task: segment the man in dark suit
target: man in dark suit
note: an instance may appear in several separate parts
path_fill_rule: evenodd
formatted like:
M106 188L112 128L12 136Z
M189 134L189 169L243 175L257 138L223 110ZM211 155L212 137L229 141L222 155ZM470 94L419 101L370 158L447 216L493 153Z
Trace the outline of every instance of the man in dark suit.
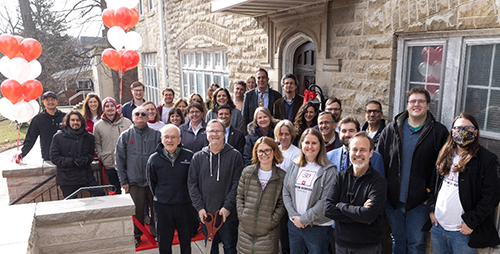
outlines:
M281 84L284 92L284 96L275 101L274 106L274 112L273 117L276 119L287 119L293 123L294 122L294 118L297 113L303 102L303 96L295 93L298 85L298 81L295 75L291 74L287 74L282 77Z
M254 112L257 107L262 106L268 108L273 115L273 106L275 101L281 98L281 94L271 88L268 83L269 81L267 70L260 68L256 73L257 83L257 87L245 93L243 107L242 112L245 126L253 120Z
M242 154L243 154L245 143L245 138L243 133L239 130L235 128L230 125L232 115L230 106L226 104L227 105L222 105L218 107L216 115L217 119L222 121L224 124L226 129L225 138L226 142L232 146Z

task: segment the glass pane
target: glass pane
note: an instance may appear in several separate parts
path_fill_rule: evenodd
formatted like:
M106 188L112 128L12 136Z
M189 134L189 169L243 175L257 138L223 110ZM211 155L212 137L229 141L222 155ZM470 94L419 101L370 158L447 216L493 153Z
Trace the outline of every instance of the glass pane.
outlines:
M208 87L211 83L211 75L206 73L204 75L205 82L205 86L208 90Z
M195 73L191 72L189 74L189 82L190 92L193 93L196 91L195 88L195 81L194 74Z
M194 53L190 53L189 56L189 66L190 66L194 67L195 63L195 55Z
M189 97L190 94L189 93L188 85L186 84L188 84L187 79L188 81L188 77L186 72L183 72L183 76L182 74L183 80L182 79L183 85L183 97L185 98Z
M500 44L496 44L495 46L494 44L494 53L495 51L494 57L494 61L492 77L492 86L495 87L500 87Z
M484 109L486 109L488 94L488 89L481 89L467 88L466 93L464 111L469 113L473 115L477 120L481 130L484 130L485 122L485 117L486 115Z
M496 90L497 91L491 91L490 101L490 105L487 110L488 114L486 130L489 131L500 133L500 91Z
M493 51L493 45L477 45L475 46L469 46L468 49L467 60L468 62L467 67L468 65L466 84L468 86L489 86L492 55Z
M221 82L221 76L219 75L214 75L214 83L219 84L220 86Z
M196 53L196 64L198 67L202 67L202 53Z
M224 87L228 89L229 87L229 79L227 75L224 75Z
M204 94L203 87L203 74L201 73L197 73L196 76L197 89L197 93Z
M208 52L206 53L205 54L205 64L206 68L209 68L209 70L212 66L212 53Z
M221 53L215 53L215 66L222 66L221 60L222 61L221 57Z
M185 53L183 55L183 66L188 66L188 55L189 54Z

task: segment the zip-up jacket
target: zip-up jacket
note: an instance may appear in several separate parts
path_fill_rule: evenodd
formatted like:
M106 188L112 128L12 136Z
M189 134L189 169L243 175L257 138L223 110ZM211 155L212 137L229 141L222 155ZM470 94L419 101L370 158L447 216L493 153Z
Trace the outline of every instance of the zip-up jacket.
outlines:
M189 170L188 184L189 192L194 208L198 211L205 209L207 213L213 214L223 207L229 210L230 214L226 220L232 221L237 219L236 212L236 196L239 179L244 166L242 156L236 149L229 145L225 145L219 153L215 154L210 151L208 146L204 147L201 151L196 152L193 156Z
M57 110L54 115L51 115L46 112L45 108L41 113L38 114L32 119L26 134L22 149L22 157L25 157L30 151L35 143L39 135L40 137L41 155L44 160L50 160L50 154L49 152L53 136L60 128L62 124L62 120L66 114L61 111Z
M406 202L406 210L408 211L425 202L430 196L431 179L435 173L435 164L440 150L446 140L448 135L448 131L445 126L435 120L432 114L428 112L426 120L412 155L412 162L410 172L410 177ZM377 150L383 157L388 187L387 191L388 201L395 210L399 202L401 178L401 165L402 147L404 144L402 128L408 116L408 111L404 111L395 117L395 120L389 124L382 132L379 139Z
M121 117L121 114L116 114L114 123L107 120L104 115L94 126L94 132L96 147L96 153L106 169L115 169L115 159L114 154L117 142L119 137L121 133L130 128L132 122L127 118Z
M161 136L160 132L152 129L147 126L140 128L134 125L132 125L129 129L123 132L120 136L116 145L115 154L115 168L117 171L121 186L126 184L135 185L143 187L147 186L146 173L146 165L150 155L155 152Z
M179 128L181 132L181 141L183 145L183 147L195 152L201 151L203 147L208 145L206 130L206 122L202 121L200 128L197 133L197 136L189 127L190 122L187 122L179 127Z
M336 167L333 163L329 162L325 166L320 168L315 181L314 180L313 188L308 205L308 207L305 213L301 215L299 215L296 208L295 185L300 166L294 163L292 165L290 169L285 176L283 191L283 198L289 217L300 216L301 223L307 225L320 225L328 222L332 220L325 216L325 209L327 197L332 188L333 178L337 173Z
M373 138L373 139L375 146L378 144L379 138L383 130L386 126L386 123L384 119L381 119L379 128L376 132L374 137ZM368 122L366 122L362 125L361 130L363 131L367 131L368 129Z
M176 152L177 156L174 161L167 157L164 152L164 147L161 142L154 153L150 156L147 165L147 176L148 184L154 196L153 199L157 202L170 205L191 203L188 190L187 181L190 163L193 155L192 151L179 147Z

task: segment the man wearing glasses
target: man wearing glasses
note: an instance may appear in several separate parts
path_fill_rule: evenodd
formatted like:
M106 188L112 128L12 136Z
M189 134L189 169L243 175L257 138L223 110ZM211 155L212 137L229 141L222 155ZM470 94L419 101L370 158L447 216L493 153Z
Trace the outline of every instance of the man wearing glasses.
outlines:
M333 114L335 118L335 122L337 123L341 120L341 116L343 111L342 109L342 105L341 100L335 97L332 97L327 100L325 104L325 110L332 113ZM337 125L335 129L335 130L337 133L339 132L338 125Z
M148 127L147 122L148 119L146 109L141 106L137 106L132 112L132 116L133 126L122 133L118 139L115 151L115 167L117 171L121 186L126 193L130 193L135 205L135 216L138 221L144 225L144 211L145 201L147 200L150 210L151 221L154 221L153 203L153 199L151 191L147 184L146 173L146 166L149 156L154 153L158 144L159 144L161 135L159 131L154 130ZM138 246L142 233L138 227L134 226L134 232L136 247ZM155 231L154 223L151 222L150 229L154 237Z
M132 117L132 112L137 106L141 106L145 101L144 97L145 91L145 87L141 82L137 81L134 81L130 86L130 88L133 98L131 101L124 104L121 109L121 112L123 116L129 118L127 119L133 120Z
M383 116L382 106L380 102L375 100L370 100L365 106L365 118L366 122L362 125L361 130L367 132L368 136L373 140L376 146L378 143L379 137L382 131L386 125Z
M243 159L241 153L229 145L225 145L225 130L224 123L217 119L213 119L207 123L207 137L209 145L194 154L189 170L188 183L189 193L194 207L198 213L202 226L203 230L206 236L205 221L208 213L215 215L216 211L221 216L224 223L215 236L211 252L213 254L218 254L219 247L218 242L222 241L225 254L236 254L236 247L238 232L238 221L236 213L236 196L239 179L244 166Z
M447 138L448 134L447 128L436 120L433 115L429 112L430 98L428 91L421 87L414 87L407 93L407 110L397 115L394 121L387 125L380 135L377 150L383 157L388 185L387 194L387 201L385 209L392 231L393 243L393 253L425 253L425 232L420 231L429 218L429 214L426 205L431 194L430 191L431 179L435 173L435 164L440 150Z
M335 130L337 125L337 123L334 116L331 112L326 111L319 113L318 120L318 128L322 135L325 142L326 153L334 149L338 148L342 146L342 143L339 138L338 134Z

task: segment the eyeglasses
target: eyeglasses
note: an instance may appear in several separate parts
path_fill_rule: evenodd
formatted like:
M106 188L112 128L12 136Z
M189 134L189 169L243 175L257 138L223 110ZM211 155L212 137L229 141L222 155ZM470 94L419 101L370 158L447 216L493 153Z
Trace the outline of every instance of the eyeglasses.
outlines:
M199 114L202 112L197 110L193 110L188 112L190 114Z
M138 117L139 116L145 117L147 114L143 112L135 112L134 115Z
M319 125L325 125L334 123L336 122L330 121L322 121L317 124Z
M164 136L162 137L166 140L173 140L179 138L179 136Z
M263 154L267 155L270 155L271 153L272 151L273 153L273 149L267 149L263 150L258 150L256 151L258 155L265 155Z
M224 132L223 130L208 130L207 133L212 134L217 134L218 135Z
M413 105L418 104L416 103L420 104L424 104L427 103L427 100L421 99L419 100L412 100L408 101L408 104Z
M341 110L341 108L326 108L326 111L335 111L336 112Z
M380 110L365 110L365 113L369 114L376 113L374 114L378 114L382 111Z
M471 131L469 132L474 132L476 129L476 127L472 126L456 126L452 127L452 130L458 132L463 131L461 130Z
M134 89L131 91L136 92L140 93L138 92L144 92L144 90L140 89Z

